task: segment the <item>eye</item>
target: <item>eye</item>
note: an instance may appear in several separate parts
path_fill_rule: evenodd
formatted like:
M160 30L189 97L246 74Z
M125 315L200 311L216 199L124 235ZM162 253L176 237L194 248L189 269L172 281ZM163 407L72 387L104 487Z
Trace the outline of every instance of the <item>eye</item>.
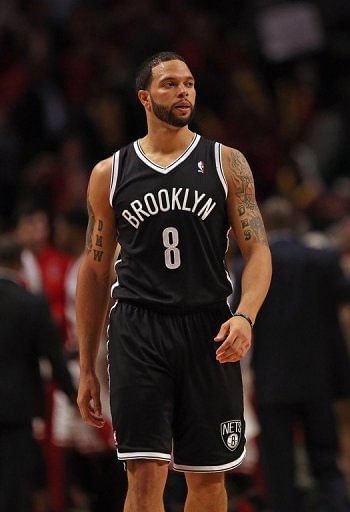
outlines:
M165 84L166 87L174 87L175 85L176 84L172 81L167 81Z
M185 86L189 88L193 88L194 87L194 83L191 79L191 81L187 81L185 84Z

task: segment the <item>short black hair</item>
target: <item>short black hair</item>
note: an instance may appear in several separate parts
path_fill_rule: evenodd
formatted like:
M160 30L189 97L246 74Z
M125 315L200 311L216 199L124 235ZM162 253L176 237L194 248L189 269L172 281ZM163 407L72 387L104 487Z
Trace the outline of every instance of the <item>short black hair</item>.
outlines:
M167 51L163 51L153 55L144 61L139 68L136 78L136 93L140 90L146 90L149 86L151 82L152 76L152 72L153 68L163 62L174 60L178 60L186 63L185 59L177 53Z

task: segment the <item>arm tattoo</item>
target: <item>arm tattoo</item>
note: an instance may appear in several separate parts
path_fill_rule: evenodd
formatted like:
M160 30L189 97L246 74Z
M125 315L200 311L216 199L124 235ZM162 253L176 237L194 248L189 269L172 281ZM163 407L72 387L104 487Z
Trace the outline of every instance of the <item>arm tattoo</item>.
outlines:
M255 197L255 190L253 177L248 163L242 153L236 150L232 150L230 154L230 170L233 180L235 188L235 194L238 199L238 205L237 210L239 215L245 241L253 239L262 243L267 244L266 234L261 216Z
M104 251L99 249L93 249L93 242L92 237L94 229L96 224L96 220L94 212L88 198L87 202L87 206L89 219L88 224L86 236L86 248L89 253L93 250L93 255L94 261L101 262ZM98 248L103 248L103 238L102 234L96 234L95 246L100 247ZM103 222L100 218L97 221L97 231L102 232L103 226Z

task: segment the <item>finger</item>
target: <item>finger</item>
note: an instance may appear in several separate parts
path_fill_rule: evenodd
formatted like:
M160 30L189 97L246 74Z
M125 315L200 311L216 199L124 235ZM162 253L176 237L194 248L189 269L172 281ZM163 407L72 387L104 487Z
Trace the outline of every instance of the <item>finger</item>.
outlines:
M240 360L245 356L249 349L249 345L245 343L238 343L236 347L236 343L231 347L232 348L227 350L223 353L217 354L216 358L220 363L225 362L234 362Z
M91 414L89 410L89 406L84 404L80 406L80 413L83 421L88 424L94 426L96 426L94 422L95 420L91 416Z
M99 419L103 418L102 417L102 414L98 412L95 411L92 401L90 401L89 408L89 416Z
M92 407L93 412L98 416L102 416L102 409L101 405L100 396L99 392L97 390L93 390L91 394L92 394L92 404L90 401L90 405L92 405Z
M229 332L229 324L226 322L222 324L219 331L217 335L215 336L214 341L219 342L225 340Z
M233 343L229 344L222 350L222 347L220 347L220 350L218 349L216 354L218 358L219 357L236 356L241 356L243 352L243 348L241 343L240 343L238 339Z
M219 364L223 364L239 362L241 358L239 357L228 357L224 359L223 359L217 362L221 363Z
M104 420L101 411L97 411L95 410L93 400L91 400L89 404L89 420L94 422L94 426L96 426L100 427L104 425Z
M81 417L84 422L92 426L100 428L103 426L104 422L101 416L97 416L93 410L92 406L88 397L79 398L79 397L77 401Z
M237 353L227 353L227 354L219 356L216 358L219 363L230 362L232 362L237 361L241 359L241 355Z
M234 335L236 334L231 333L230 334L222 344L216 351L216 355L220 355L232 350L232 348L236 345L238 341L238 337Z

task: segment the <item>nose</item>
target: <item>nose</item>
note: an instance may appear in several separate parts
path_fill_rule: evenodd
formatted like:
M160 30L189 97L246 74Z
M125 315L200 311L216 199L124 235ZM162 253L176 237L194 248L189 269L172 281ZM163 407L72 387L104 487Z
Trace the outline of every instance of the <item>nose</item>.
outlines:
M188 96L189 92L185 85L180 83L178 87L178 94L180 97L184 97Z

